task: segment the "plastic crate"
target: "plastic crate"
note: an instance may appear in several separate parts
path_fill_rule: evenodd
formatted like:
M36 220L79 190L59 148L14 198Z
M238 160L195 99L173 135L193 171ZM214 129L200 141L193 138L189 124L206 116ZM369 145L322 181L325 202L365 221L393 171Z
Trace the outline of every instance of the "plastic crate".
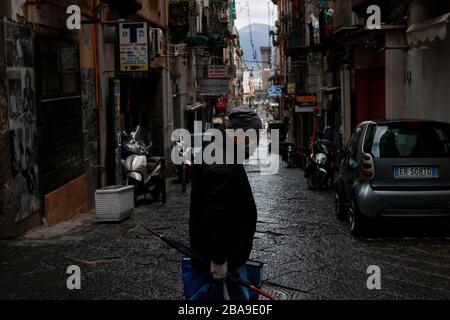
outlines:
M96 218L98 222L119 222L128 217L134 209L134 186L110 186L95 191Z

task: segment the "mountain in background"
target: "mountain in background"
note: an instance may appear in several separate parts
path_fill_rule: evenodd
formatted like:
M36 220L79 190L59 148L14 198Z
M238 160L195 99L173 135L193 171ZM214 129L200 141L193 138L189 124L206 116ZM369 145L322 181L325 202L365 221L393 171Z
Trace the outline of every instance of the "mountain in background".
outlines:
M272 46L272 40L269 36L269 25L265 24L260 24L256 23L239 29L240 43L241 47L244 51L244 59L248 61L244 61L244 65L248 67L252 67L257 68L257 62L249 62L255 60L253 53L250 36L250 26L253 40L254 46L257 56L257 61L260 61L261 59L260 47L268 46ZM273 26L271 26L271 30L275 30Z

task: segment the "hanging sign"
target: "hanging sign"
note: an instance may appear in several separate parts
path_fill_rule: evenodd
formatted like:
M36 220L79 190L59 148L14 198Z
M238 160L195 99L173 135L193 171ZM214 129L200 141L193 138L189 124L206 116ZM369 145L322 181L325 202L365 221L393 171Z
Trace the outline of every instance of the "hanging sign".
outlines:
M267 91L270 96L278 96L282 95L282 88L278 86L273 86L269 88L268 91Z
M148 71L148 30L147 23L143 22L134 22L130 23L119 23L120 63L120 71Z
M297 96L296 98L296 102L302 104L306 105L317 104L317 96L311 95L309 96Z

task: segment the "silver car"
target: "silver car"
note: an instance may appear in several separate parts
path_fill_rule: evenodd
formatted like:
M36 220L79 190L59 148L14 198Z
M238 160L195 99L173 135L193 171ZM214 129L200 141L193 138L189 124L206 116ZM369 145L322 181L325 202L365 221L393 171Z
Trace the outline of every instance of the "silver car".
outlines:
M419 217L444 218L450 217L450 124L441 122L417 120L364 122L357 127L347 145L340 167L340 174L335 185L335 198L336 214L339 220L349 219L351 234L356 236L364 234L371 222L380 217L402 217L406 218Z

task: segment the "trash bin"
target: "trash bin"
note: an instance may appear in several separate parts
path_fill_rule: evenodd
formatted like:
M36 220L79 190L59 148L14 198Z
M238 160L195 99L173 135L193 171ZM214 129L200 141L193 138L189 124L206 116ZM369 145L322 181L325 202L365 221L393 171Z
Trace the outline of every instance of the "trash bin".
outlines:
M130 216L130 215L134 208L134 186L122 186L111 186L96 190L95 196L96 216L97 221L102 222L119 222Z

